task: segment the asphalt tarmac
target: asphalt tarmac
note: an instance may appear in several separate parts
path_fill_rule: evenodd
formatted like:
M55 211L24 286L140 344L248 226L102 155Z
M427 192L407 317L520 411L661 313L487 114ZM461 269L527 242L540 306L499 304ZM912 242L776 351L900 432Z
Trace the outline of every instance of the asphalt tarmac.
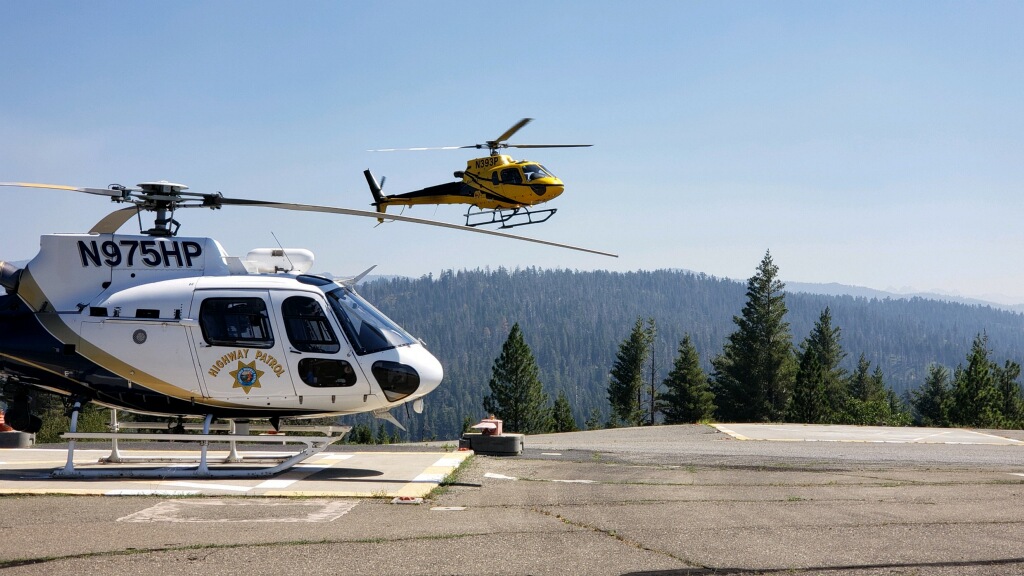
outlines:
M611 430L527 437L522 457L470 457L441 488L429 492L423 504L394 504L387 495L274 497L256 492L207 491L198 497L141 496L9 495L0 497L0 571L4 576L79 573L114 575L323 574L697 574L957 575L1024 574L1024 436L1021 431L959 431L784 425L693 425ZM432 463L452 457L449 445L394 447L383 457L401 461L410 454L427 454ZM302 492L306 482L328 485L344 481L346 468L333 465L300 478L292 487ZM0 490L18 483L0 469ZM350 447L326 453L345 463ZM12 451L0 450L0 460L8 461ZM98 481L76 481L78 488Z

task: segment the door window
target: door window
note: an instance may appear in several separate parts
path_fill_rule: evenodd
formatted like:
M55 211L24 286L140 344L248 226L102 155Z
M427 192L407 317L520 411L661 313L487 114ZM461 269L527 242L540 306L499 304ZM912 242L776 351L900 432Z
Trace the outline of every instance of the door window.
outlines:
M229 346L259 348L271 348L274 344L267 308L263 298L239 297L237 298L208 298L202 302L199 320L203 336L207 343L213 346Z
M303 382L312 387L324 388L331 387L347 387L355 385L358 379L352 366L347 361L327 358L304 358L298 362L299 373Z
M331 354L337 353L340 349L340 344L320 304L312 298L301 296L293 296L284 300L282 304L282 313L288 338L292 346L298 351Z

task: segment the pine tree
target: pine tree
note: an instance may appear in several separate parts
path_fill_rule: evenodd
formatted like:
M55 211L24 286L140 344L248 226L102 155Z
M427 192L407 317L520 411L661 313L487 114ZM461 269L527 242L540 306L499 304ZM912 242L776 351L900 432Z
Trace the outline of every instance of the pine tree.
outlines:
M799 422L814 423L835 423L848 421L848 390L845 370L838 366L846 355L840 344L840 328L832 326L830 307L825 307L810 334L801 345L800 362L795 381L792 402L790 408L790 417Z
M794 422L803 423L821 423L827 421L828 413L828 405L826 387L826 370L819 355L812 350L801 356L799 367L796 375L792 397L788 412L788 419Z
M630 335L620 344L618 353L610 374L610 381L608 387L608 397L611 408L613 424L623 424L629 426L639 426L643 418L641 403L644 380L644 369L650 350L650 330L645 328L643 319L638 317Z
M512 328L499 356L494 362L492 369L492 376L489 383L491 393L483 399L484 410L502 419L504 431L531 434L545 433L550 430L550 412L547 395L544 391L538 376L538 367L531 351L524 339L517 322Z
M666 391L658 402L659 408L664 414L666 424L692 423L711 419L715 410L714 395L710 388L710 380L700 365L698 353L693 344L689 334L685 334L678 351L672 370L663 382Z
M1024 427L1024 401L1020 384L1016 381L1021 372L1021 365L1007 360L1002 368L993 365L1002 420L1001 428L1012 429Z
M722 354L714 359L714 390L721 420L746 422L779 421L783 419L790 399L795 373L793 346L788 324L784 319L787 312L783 292L785 285L777 277L779 268L774 265L769 251L761 262L755 275L747 281L747 302L740 315L732 318L738 329L728 336Z
M600 409L596 406L592 408L590 415L585 422L585 430L596 430L604 428L602 421L602 415Z
M949 381L949 372L944 366L933 364L928 367L928 372L924 384L911 392L911 404L915 413L915 423L922 426L933 427L944 427L949 425L948 411L951 398L951 391Z
M870 383L870 361L867 360L865 354L861 352L855 371L849 376L848 388L850 395L854 400L867 401L872 398L872 387Z
M1002 423L998 393L993 372L993 365L989 358L988 339L986 334L977 334L968 355L968 365L957 369L955 376L950 411L951 424L973 427L996 428Z
M561 391L555 400L552 412L552 432L572 432L580 430L572 413L569 401L564 391Z

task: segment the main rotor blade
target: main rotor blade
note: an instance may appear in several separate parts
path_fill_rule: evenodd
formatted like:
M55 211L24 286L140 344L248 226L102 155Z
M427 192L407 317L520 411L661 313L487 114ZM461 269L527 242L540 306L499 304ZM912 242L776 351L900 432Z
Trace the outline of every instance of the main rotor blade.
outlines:
M50 184L19 182L0 182L0 186L64 190L113 197L122 197L125 195L119 190L114 190L103 188L83 188L71 186Z
M437 150L450 150L470 148L477 148L479 145L469 145L465 146L455 146L433 147L424 147L402 148L375 149L367 150L369 152L381 152L404 151L414 151Z
M519 130L527 124L532 121L532 118L524 118L517 123L500 136L493 142L497 143L504 142L513 135Z
M495 236L535 243L599 255L618 258L616 254L554 242L461 225L394 214L383 214L379 212L336 207L229 198L223 198L218 200L221 205L248 206L255 206L300 211L328 213L407 222Z
M91 234L113 234L133 216L138 213L138 208L131 206L112 212L95 224L89 232Z
M590 144L507 144L503 147L512 148L553 148L576 147L590 147L594 145Z

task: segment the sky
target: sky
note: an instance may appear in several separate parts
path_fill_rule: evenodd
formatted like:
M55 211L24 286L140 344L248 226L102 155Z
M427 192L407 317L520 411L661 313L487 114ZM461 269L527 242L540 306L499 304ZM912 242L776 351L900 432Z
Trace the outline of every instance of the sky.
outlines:
M510 143L591 143L591 148L513 150L514 158L540 161L567 184L564 194L547 205L559 212L545 224L514 229L512 233L619 254L612 258L459 231L341 216L239 208L178 212L182 236L213 236L233 255L278 244L314 251L316 271L352 276L376 264L375 274L419 276L448 270L527 267L619 271L682 269L741 280L751 277L767 251L786 280L983 297L1006 303L1024 303L1024 270L1021 266L1024 164L1024 3L992 1L723 2L707 1L468 2L216 1L137 2L13 0L0 5L0 179L91 187L165 180L232 197L371 209L363 169L386 177L386 194L448 182L478 151L368 152L379 148L470 145L496 138L521 118L535 118ZM85 231L115 207L101 197L47 190L2 188L0 260L32 258L43 233ZM461 224L465 206L417 206L403 214Z

